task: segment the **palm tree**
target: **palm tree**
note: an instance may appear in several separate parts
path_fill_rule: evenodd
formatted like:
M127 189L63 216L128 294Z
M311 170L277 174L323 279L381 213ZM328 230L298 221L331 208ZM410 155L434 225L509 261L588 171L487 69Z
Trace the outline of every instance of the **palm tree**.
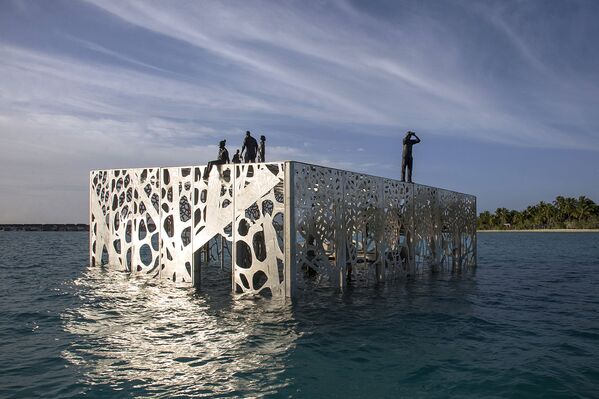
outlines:
M512 222L512 227L518 229L519 229L523 228L524 220L523 212L513 211L513 214L511 218Z
M578 199L576 209L576 215L578 220L581 221L586 219L592 215L592 212L595 205L594 202L585 196L580 196Z
M562 223L566 221L568 214L569 213L565 210L567 206L565 197L561 196L557 196L555 200L553 202L554 205L557 209L558 219L560 223Z
M543 219L541 210L543 202L540 203L536 205L530 206L527 209L530 215L530 219L532 223L534 228L538 228L542 226L543 222Z
M494 213L486 211L479 215L478 224L479 228L497 228L501 229L505 228L508 223L512 225L512 228L546 228L565 227L569 228L574 227L599 227L599 206L586 196L581 196L576 199L572 197L557 196L555 200L551 203L541 201L537 204L528 207L521 212L504 208L497 208Z
M488 229L492 227L491 223L492 219L492 215L489 211L485 211L479 214L479 222L478 224L479 228L484 229Z
M568 197L565 199L564 210L567 215L567 221L570 221L574 219L574 215L577 203L576 199L572 197Z
M502 227L503 227L508 223L509 211L507 208L497 208L495 212L496 215L498 220L498 224Z

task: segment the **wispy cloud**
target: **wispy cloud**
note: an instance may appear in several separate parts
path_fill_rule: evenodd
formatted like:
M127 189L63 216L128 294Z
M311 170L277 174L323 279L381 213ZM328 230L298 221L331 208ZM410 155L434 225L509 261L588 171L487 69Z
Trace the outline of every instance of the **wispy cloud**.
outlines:
M5 188L36 184L40 178L59 187L65 178L76 179L74 171L99 167L202 163L213 158L217 141L227 137L231 150L240 145L243 130L266 133L272 158L300 160L369 171L391 171L395 164L379 161L380 146L398 146L399 134L409 128L440 139L533 148L599 150L599 119L595 111L599 90L599 52L593 44L599 36L594 20L599 7L586 2L574 2L567 7L539 2L486 4L457 1L449 3L398 2L387 4L338 0L330 2L297 2L235 1L229 2L89 0L77 3L65 1L51 3L5 1L0 16L0 185ZM11 214L7 205L0 212L0 221ZM445 153L432 158L447 163ZM47 8L60 9L62 13L50 13Z
M91 1L96 5L137 26L184 41L241 66L263 86L275 88L256 93L285 98L288 105L284 111L290 114L327 119L317 113L307 113L296 105L306 103L325 109L343 121L388 126L403 124L421 126L442 135L446 127L457 127L462 136L517 145L568 147L588 147L583 140L572 139L572 132L566 135L524 110L513 109L514 100L535 101L535 108L542 108L545 100L558 98L561 94L550 87L564 76L533 77L529 82L528 93L505 93L505 88L498 88L497 84L510 84L510 81L490 82L482 80L486 61L495 61L494 68L509 68L513 60L509 45L526 60L532 69L528 74L551 69L534 52L526 37L518 34L511 24L509 16L490 8L477 8L483 20L473 20L473 30L497 30L508 39L508 48L502 48L500 43L494 43L495 48L479 41L474 49L468 49L468 39L461 30L460 21L445 15L446 21L427 14L427 10L418 10L402 20L405 25L384 23L365 12L343 2L300 7L300 3L181 3L177 8L164 3L101 1ZM591 146L599 149L599 143L595 140Z

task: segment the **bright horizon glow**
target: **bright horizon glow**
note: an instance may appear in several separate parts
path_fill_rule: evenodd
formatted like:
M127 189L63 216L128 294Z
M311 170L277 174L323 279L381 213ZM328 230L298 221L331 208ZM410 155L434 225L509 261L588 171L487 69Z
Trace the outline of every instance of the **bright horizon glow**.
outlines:
M88 174L91 169L104 169L205 164L216 156L218 140L226 139L231 156L240 147L245 130L267 137L267 160L296 160L397 179L400 175L401 139L407 130L415 130L423 142L414 147L414 182L477 195L479 212L500 207L522 209L539 201L552 201L557 195L572 196L586 195L599 203L599 46L599 3L586 1L472 2L360 1L338 0L323 3L239 1L228 2L87 0L82 2L6 0L0 3L0 223L86 223L88 215Z

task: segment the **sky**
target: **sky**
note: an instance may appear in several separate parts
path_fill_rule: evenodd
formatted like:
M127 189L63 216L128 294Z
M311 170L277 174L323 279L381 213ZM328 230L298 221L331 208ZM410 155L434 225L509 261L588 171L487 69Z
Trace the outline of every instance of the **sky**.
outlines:
M402 138L407 130L415 130L423 142L414 147L414 182L477 195L479 212L502 207L521 209L539 201L552 201L557 195L586 196L599 201L599 1L395 1L176 1L74 0L33 1L1 0L0 5L0 223L80 223L88 221L88 177L91 169L163 166L201 165L216 157L218 142L225 138L230 153L241 147L245 130L267 137L267 160L297 160L399 179Z

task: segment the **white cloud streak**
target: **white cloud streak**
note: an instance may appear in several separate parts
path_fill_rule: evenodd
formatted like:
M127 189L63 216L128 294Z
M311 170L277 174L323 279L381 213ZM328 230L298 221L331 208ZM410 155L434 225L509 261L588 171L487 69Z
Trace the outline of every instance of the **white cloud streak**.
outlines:
M247 68L248 72L275 89L266 93L283 95L290 103L305 101L326 109L341 121L390 126L401 124L421 126L441 135L447 127L459 128L465 137L517 145L588 148L588 144L529 117L525 112L515 113L511 106L504 107L505 97L491 91L495 88L469 76L478 61L474 53L467 59L460 59L457 54L463 53L462 37L452 32L451 27L435 28L431 22L442 25L443 21L432 21L417 15L407 28L385 25L341 2L336 6L295 7L300 3L260 3L180 2L176 8L165 2L132 1L128 2L89 0L94 4L137 26L184 41ZM527 45L524 37L519 37L502 15L483 9L490 24L507 37L535 70L548 70ZM285 110L291 114L319 117L291 107ZM596 139L590 146L599 148ZM435 37L436 34L447 34L443 38ZM351 28L360 25L360 31ZM548 88L553 82L546 81Z
M343 139L349 131L368 137L391 137L407 127L431 135L513 146L599 150L599 123L593 105L599 97L597 73L574 74L575 66L553 61L545 55L555 49L518 25L530 15L514 13L505 8L455 2L450 6L452 14L434 11L430 4L396 5L396 15L379 15L364 9L365 4L340 0L326 3L239 1L233 2L87 0L85 12L94 15L100 25L121 26L145 39L143 52L125 36L115 39L107 29L94 34L59 24L43 26L38 43L18 40L22 27L6 24L0 42L0 222L25 219L33 200L21 200L36 187L61 187L77 181L80 201L85 192L85 176L90 168L198 164L214 157L215 144L221 137L228 138L233 153L243 131L277 126L277 141L269 140L271 159L294 159L369 171L377 165L374 145L363 143L353 146ZM42 37L57 31L52 46L41 45ZM27 3L19 3L18 13L32 12ZM70 222L69 207L58 217ZM168 46L158 47L157 40L168 40ZM325 137L320 131L334 132L335 137ZM87 213L79 210L78 220Z

